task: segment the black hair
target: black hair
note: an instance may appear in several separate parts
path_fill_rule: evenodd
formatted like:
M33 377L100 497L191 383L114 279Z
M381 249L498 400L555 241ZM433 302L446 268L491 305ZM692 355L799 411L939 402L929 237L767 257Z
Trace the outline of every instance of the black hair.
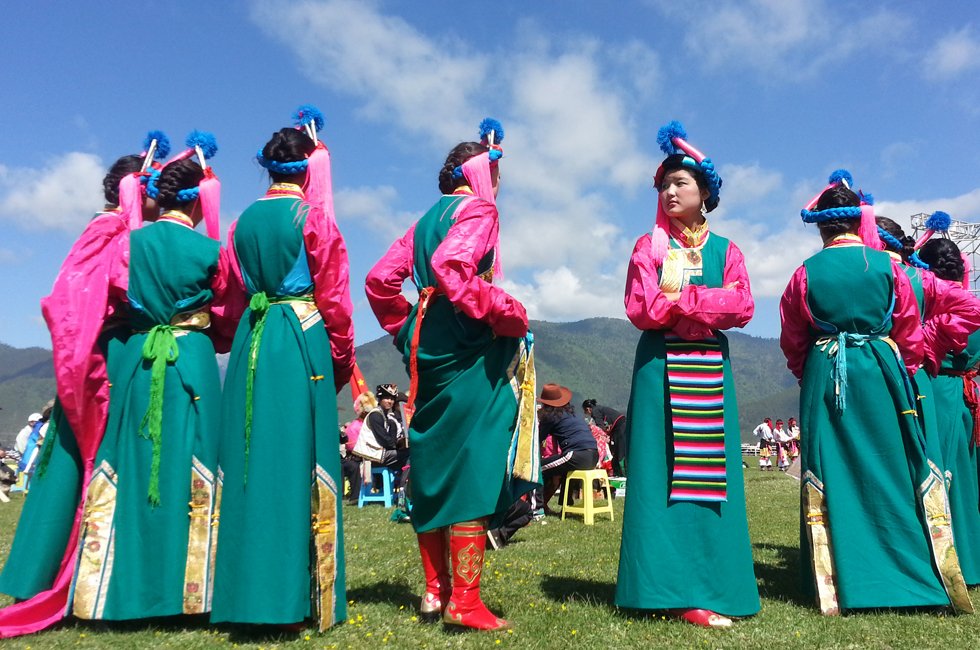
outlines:
M661 164L661 173L660 177L661 183L667 174L679 170L683 170L689 172L694 179L699 189L710 194L704 202L706 211L710 212L716 208L718 204L718 199L711 196L711 189L703 173L698 169L683 164L684 159L690 157L685 154L670 154ZM660 186L656 189L660 192Z
M553 422L563 418L567 415L574 415L575 411L574 406L569 402L561 406L554 406L542 404L538 412L539 420L543 422Z
M929 265L931 271L939 278L950 281L961 282L965 271L965 266L960 254L960 249L953 241L945 238L932 238L919 251L919 257Z
M203 169L193 160L189 158L170 163L163 168L155 183L159 191L156 201L163 210L177 209L182 203L178 202L176 197L178 192L182 190L197 187L204 177Z
M860 199L857 194L842 184L826 189L821 195L816 206L817 211L843 207L859 207ZM860 223L859 219L835 218L818 223L818 228L821 234L825 239L848 233L856 233Z
M587 399L583 402L582 406L583 410L587 408L593 408L597 406L597 400L595 399Z
M143 160L143 156L137 155L128 155L120 158L110 167L103 179L103 187L106 204L111 205L118 205L119 201L119 186L120 182L126 175L141 171Z
M877 226L881 228L894 237L902 244L902 249L893 251L901 255L906 262L914 252L915 239L906 235L900 225L893 220L887 217L880 216L875 218ZM894 250L894 246L884 241L886 249L890 250Z
M262 155L265 159L282 163L301 161L306 159L316 148L315 143L305 131L292 128L283 128L273 134L262 150ZM273 182L281 182L293 175L277 173L270 170L269 174Z
M438 185L442 194L452 194L456 188L467 183L465 177L455 178L453 173L456 168L475 156L488 151L490 147L477 142L462 142L454 147L449 153L443 166L440 170L438 176Z

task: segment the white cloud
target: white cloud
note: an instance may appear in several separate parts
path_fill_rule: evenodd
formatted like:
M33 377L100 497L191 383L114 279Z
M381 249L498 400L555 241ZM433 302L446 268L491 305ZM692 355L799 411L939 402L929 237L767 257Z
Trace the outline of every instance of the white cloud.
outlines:
M641 41L637 40L631 40L620 45L613 45L609 47L606 57L611 65L618 69L629 85L629 89L640 98L649 98L661 87L662 77L660 73L661 59L657 52Z
M969 221L980 221L980 187L967 193L952 197L940 197L931 199L896 201L880 201L875 204L875 213L892 218L908 229L910 225L909 216L916 214L924 213L929 214L937 210L947 212L954 220Z
M104 203L100 184L105 173L102 161L96 155L78 152L71 152L53 159L42 169L0 167L0 217L29 230L60 230L75 234Z
M362 98L364 113L372 119L393 121L402 129L434 135L446 141L458 140L460 133L469 133L483 116L471 112L470 101L485 80L489 57L469 52L471 39L431 40L401 18L381 15L371 3L348 0L285 2L281 0L259 0L253 4L253 20L294 51L310 79Z
M529 21L521 26L520 48L493 50L492 39L477 50L469 34L428 36L402 18L382 15L375 4L337 0L294 2L259 0L253 5L253 20L297 54L311 80L357 99L367 120L386 121L397 129L430 136L428 146L437 152L471 134L477 121L488 113L502 119L507 133L501 197L502 259L506 276L520 296L528 299L532 318L593 316L597 307L622 316L622 280L632 241L623 238L609 193L628 193L647 186L657 163L639 149L629 112L659 86L658 57L654 51L638 41L606 45L592 38L552 37ZM339 220L360 219L388 242L402 233L418 215L397 211L398 194L392 187L337 188L336 199ZM602 279L608 277L615 288L610 299ZM574 297L561 288L574 285L580 283ZM640 230L652 222L653 208Z
M16 252L12 249L8 248L0 248L0 265L13 264L22 261L31 255L30 251L26 251Z
M521 301L532 319L556 321L570 320L591 316L605 316L622 318L624 314L623 298L625 281L626 260L624 260L621 273L584 277L574 270L564 266L539 271L533 274L533 282L521 283L505 280L501 283L502 287Z
M809 257L821 249L821 240L816 227L806 227L796 219L779 231L768 230L760 225L736 219L730 219L718 224L715 231L735 242L745 257L753 294L756 298L781 296L793 272Z
M397 210L398 192L394 187L384 185L371 187L342 188L335 191L335 213L344 230L343 223L350 223L382 241L389 242L403 235L407 230L422 214Z
M723 200L719 205L727 212L731 208L760 202L782 186L783 182L782 176L779 172L762 168L756 163L751 165L725 164L719 166L718 172L723 180Z
M856 52L890 47L909 29L909 20L895 13L882 9L857 17L855 13L836 10L823 0L750 0L740 3L720 3L710 0L689 0L683 3L676 3L669 0L653 0L652 4L669 17L683 24L687 33L685 44L692 55L710 68L751 67L765 73L777 72L794 79L809 78L829 65L847 60Z
M980 41L975 37L971 28L967 26L957 31L951 32L940 39L925 55L922 62L924 75L929 79L938 80L949 80L966 73L980 70Z
M903 173L907 170L909 165L915 158L919 149L915 144L907 142L895 142L885 146L880 155L881 161L880 172L882 177L886 179L891 179L896 177L899 173Z

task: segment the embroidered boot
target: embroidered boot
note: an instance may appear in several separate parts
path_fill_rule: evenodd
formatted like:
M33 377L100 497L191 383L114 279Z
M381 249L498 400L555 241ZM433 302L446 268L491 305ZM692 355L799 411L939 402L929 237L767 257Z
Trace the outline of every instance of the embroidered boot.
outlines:
M426 590L420 605L420 613L424 616L440 615L448 602L452 591L452 585L449 573L447 545L446 536L447 532L445 528L441 528L417 534L426 584Z
M449 548L452 573L452 594L443 616L443 621L448 624L457 625L480 630L496 630L510 628L508 622L497 617L487 609L480 597L480 586L487 535L487 519L458 523L450 526Z

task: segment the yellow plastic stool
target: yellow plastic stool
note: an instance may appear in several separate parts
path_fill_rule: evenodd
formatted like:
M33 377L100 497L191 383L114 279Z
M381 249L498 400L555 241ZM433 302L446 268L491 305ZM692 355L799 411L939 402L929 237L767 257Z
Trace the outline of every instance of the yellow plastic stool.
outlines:
M608 513L614 522L614 515L611 496L611 491L607 471L603 469L595 469L591 470L577 470L567 473L562 495L562 520L565 520L566 513L583 514L585 525L594 525L594 514ZM572 506L567 504L570 491L570 483L574 480L582 481L583 506ZM596 479L600 482L600 488L605 490L606 505L602 506L595 506L593 498L593 483Z

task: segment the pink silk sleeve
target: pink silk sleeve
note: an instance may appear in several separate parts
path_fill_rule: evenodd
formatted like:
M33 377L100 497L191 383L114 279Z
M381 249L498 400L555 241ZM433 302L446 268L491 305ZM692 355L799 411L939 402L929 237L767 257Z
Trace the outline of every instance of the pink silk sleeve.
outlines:
M780 313L781 325L780 346L787 361L787 366L798 380L802 380L806 359L813 341L814 321L806 300L807 282L805 267L801 265L793 274L784 292L780 302Z
M223 246L220 251L218 270L212 282L214 297L211 304L211 326L209 332L217 353L224 353L230 350L236 329L247 304L244 284L234 247L234 232L237 221L229 230L227 246Z
M499 287L481 278L477 273L477 267L482 258L493 248L497 239L499 223L495 206L475 197L458 210L455 221L432 256L431 266L440 288L452 303L466 315L486 323L500 336L521 337L527 333L528 327L527 315L522 304Z
M959 353L966 347L968 337L980 327L980 301L957 283L947 282L938 278L928 271L921 271L926 305L926 319L923 328L924 345L925 349L923 365L930 374L935 376L944 357L950 352Z
M920 317L916 299L909 280L902 270L893 265L892 269L895 282L895 305L892 317L892 326L890 336L899 348L910 376L922 365L924 350L922 329L920 323Z
M26 600L0 609L0 639L40 631L64 618L75 565L77 543L88 485L93 470L94 460L105 431L109 394L106 360L97 343L108 313L123 300L127 283L128 224L116 214L104 214L93 219L73 246L62 266L50 294L41 300L42 312L51 334L58 398L75 436L82 465L81 494L75 512L66 548L51 587Z
M714 330L724 330L736 327L744 327L752 318L754 311L754 303L743 254L733 243L729 243L722 283L727 286L734 284L734 288L713 288L696 285L687 285L682 291L676 306L682 318L689 319Z
M640 330L670 330L676 325L680 317L680 313L677 303L669 300L660 289L658 272L651 256L651 235L647 232L637 240L628 266L625 299L626 314L631 323Z
M128 303L128 285L129 247L130 242L127 230L125 234L115 237L110 245L112 249L110 256L110 262L109 279L106 312L106 323L111 323L126 318L125 308Z
M334 373L335 387L337 391L349 383L355 363L354 334L352 319L353 306L349 295L350 271L346 245L334 221L323 217L311 209L304 228L304 235L309 265L314 284L314 299L329 334Z
M402 238L395 241L386 253L374 266L367 275L365 289L368 301L381 327L391 335L396 335L403 326L413 306L401 293L403 283L411 276L414 256L414 224Z

